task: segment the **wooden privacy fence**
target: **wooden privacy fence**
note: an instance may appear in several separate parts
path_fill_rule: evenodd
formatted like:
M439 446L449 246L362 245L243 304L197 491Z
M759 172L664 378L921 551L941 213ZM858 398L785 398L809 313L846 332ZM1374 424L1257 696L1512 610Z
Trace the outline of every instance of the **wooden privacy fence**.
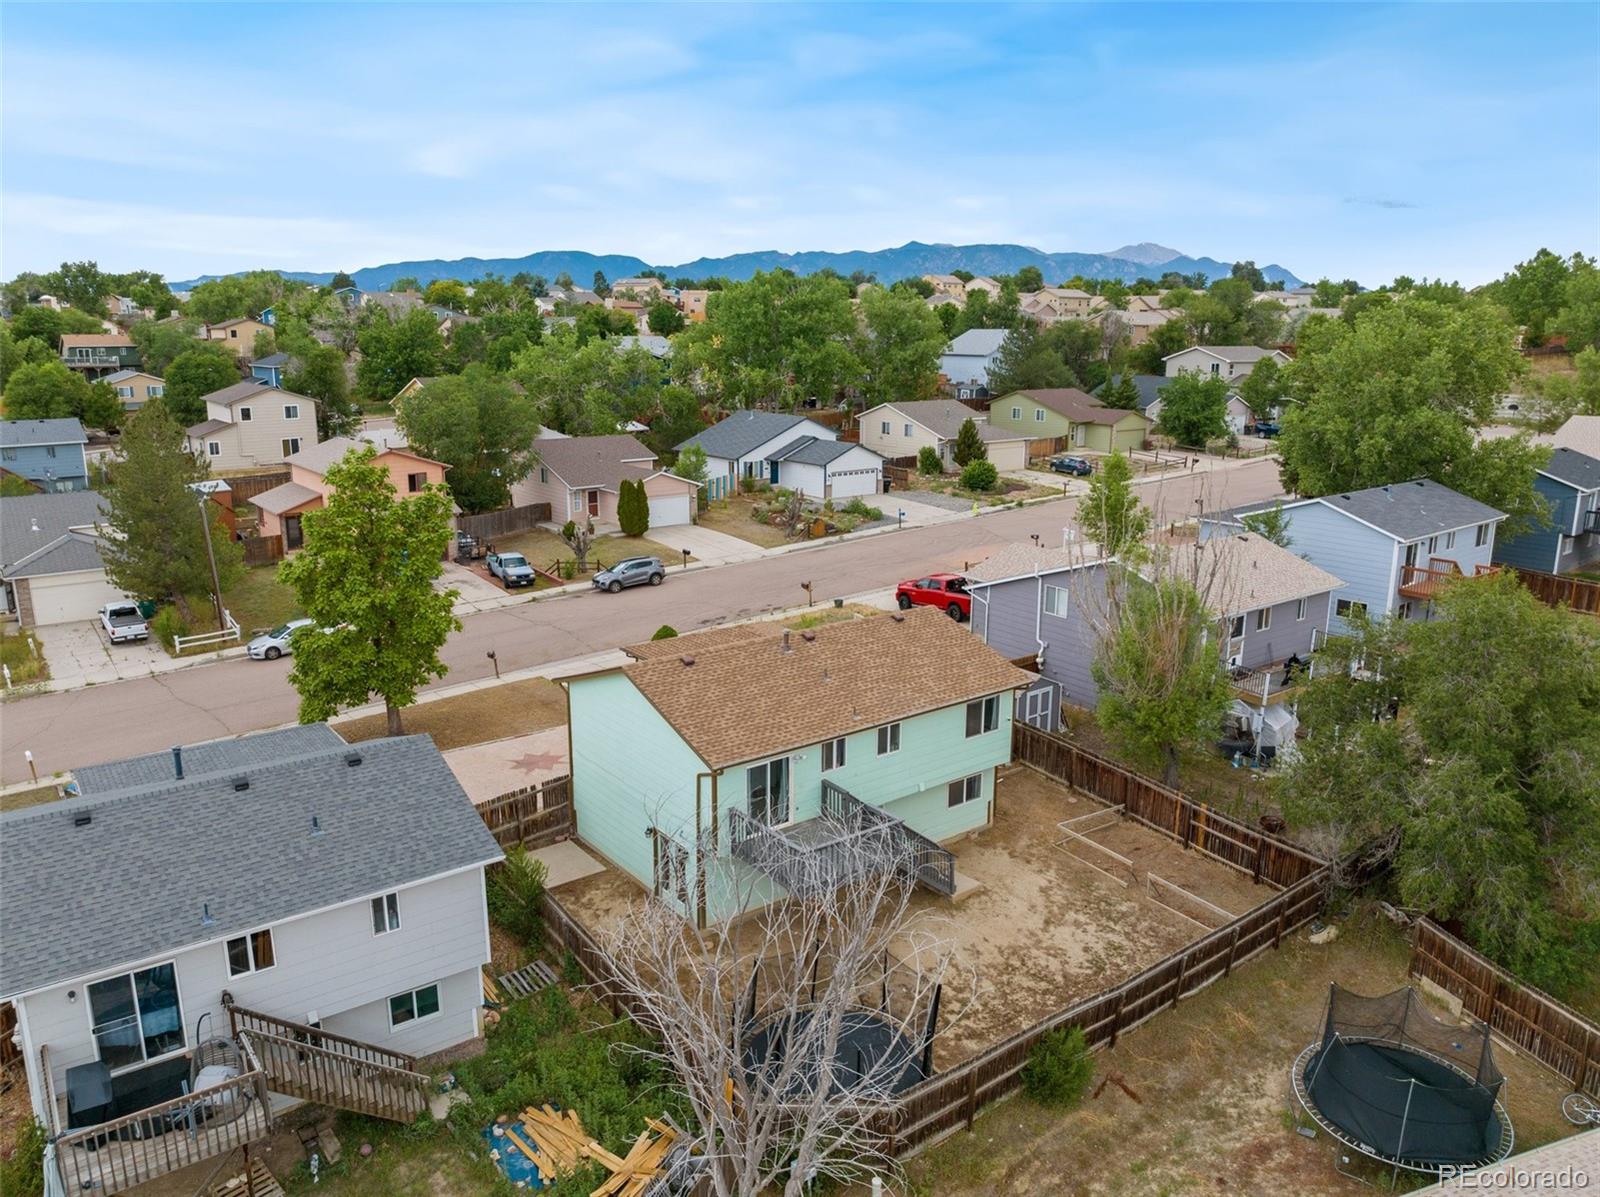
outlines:
M1465 1010L1578 1089L1600 1098L1600 1026L1535 988L1525 984L1425 917L1414 929L1410 974L1438 985L1461 1000Z
M510 507L474 515L461 514L455 519L458 532L466 533L480 540L509 535L534 528L539 522L549 522L552 517L550 503L536 503L517 507Z
M1282 887L1290 887L1321 870L1326 862L1293 844L1239 822L1066 739L1021 723L1013 723L1013 759L1122 809L1125 815L1252 877Z
M22 1063L21 1049L13 1041L17 1020L15 1007L9 1003L0 1003L0 1071L5 1071Z
M1572 576L1558 575L1516 567L1512 567L1522 584L1547 605L1554 607L1564 604L1576 612L1600 615L1600 583Z
M1030 439L1027 443L1027 456L1030 461L1038 458L1047 457L1069 452L1072 447L1071 437L1062 437Z
M220 476L229 486L234 504L249 502L256 496L290 481L290 471L286 468L269 472L235 476L224 474Z
M246 536L241 539L243 550L243 560L246 565L262 565L281 560L285 555L282 536Z
M570 776L561 776L539 784L505 794L477 806L478 813L503 849L516 846L532 849L545 846L570 837L574 830Z

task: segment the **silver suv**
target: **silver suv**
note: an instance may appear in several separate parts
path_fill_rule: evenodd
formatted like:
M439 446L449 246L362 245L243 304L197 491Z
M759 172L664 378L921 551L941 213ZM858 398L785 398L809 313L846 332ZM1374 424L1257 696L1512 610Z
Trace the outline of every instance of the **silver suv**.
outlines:
M592 584L598 589L614 593L620 592L624 588L643 584L658 585L664 580L665 570L660 559L655 557L638 557L621 560L611 567L596 574Z

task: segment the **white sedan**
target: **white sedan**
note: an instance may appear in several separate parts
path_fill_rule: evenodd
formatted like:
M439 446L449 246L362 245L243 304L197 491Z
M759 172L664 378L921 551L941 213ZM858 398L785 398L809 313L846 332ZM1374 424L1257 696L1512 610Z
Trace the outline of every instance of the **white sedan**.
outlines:
M289 621L270 631L251 640L247 647L248 655L253 659L275 660L284 655L292 652L291 641L296 630L312 625L313 620L303 618Z

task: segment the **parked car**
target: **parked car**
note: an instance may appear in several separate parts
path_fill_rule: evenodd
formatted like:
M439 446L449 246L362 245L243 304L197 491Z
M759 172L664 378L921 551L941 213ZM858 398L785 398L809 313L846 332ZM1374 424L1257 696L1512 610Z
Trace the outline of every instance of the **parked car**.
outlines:
M659 585L665 577L665 568L658 557L639 557L621 560L611 567L596 574L592 584L598 589L617 594L623 588L644 584Z
M132 642L147 639L149 634L148 625L137 604L131 601L108 603L99 610L99 619L111 643Z
M1256 422L1252 429L1255 436L1271 439L1278 436L1280 432L1280 424L1270 421Z
M937 574L901 583L896 587L896 601L902 610L917 605L936 606L958 621L971 617L971 601L965 577L955 574Z
M312 625L313 620L301 618L290 621L252 639L247 646L247 652L250 658L257 659L275 660L284 655L292 652L292 638L299 629Z
M491 574L500 579L509 588L534 585L537 576L525 557L519 553L501 553L487 555L486 564Z
M1084 458L1076 456L1060 456L1050 459L1049 468L1054 472L1079 476L1090 476L1093 471L1092 463Z

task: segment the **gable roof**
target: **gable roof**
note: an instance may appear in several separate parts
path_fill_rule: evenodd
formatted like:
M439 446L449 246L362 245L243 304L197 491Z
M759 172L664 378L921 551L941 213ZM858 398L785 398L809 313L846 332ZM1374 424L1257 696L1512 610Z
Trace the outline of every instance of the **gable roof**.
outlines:
M986 442L1026 440L1026 434L996 427L990 424L983 414L954 399L932 399L881 404L861 414L858 423L874 412L890 408L921 425L941 440L950 441L957 439L961 425L968 419L973 420L982 440Z
M180 748L185 778L192 780L213 774L272 764L289 757L346 746L346 742L326 722L294 726L185 746ZM163 785L177 780L174 751L164 750L72 770L80 794L94 795L128 788Z
M783 639L757 638L697 652L691 643L679 655L632 662L621 670L706 765L714 769L759 759L1029 684L1033 679L937 609L917 608L907 612L827 625Z
M80 421L74 417L24 420L0 420L0 445L8 448L15 447L73 444L86 444L88 438Z
M135 347L135 342L125 333L96 333L63 334L59 340L63 352L70 348L114 347Z
M252 505L259 509L275 515L281 515L322 497L320 493L298 483L290 481L268 489L249 500Z
M136 369L122 369L107 375L101 380L110 383L115 383L138 377L149 377L160 381L164 381L161 377L144 370Z
M998 329L974 328L962 333L950 341L943 351L945 355L965 355L986 357L998 351L1003 344L1008 334L1008 330Z
M1107 407L1099 400L1076 388L1043 388L1015 392L1074 422L1112 425L1129 416L1140 416L1140 412Z
M1570 448L1595 457L1600 457L1600 415L1574 415L1567 420L1555 434L1555 444L1560 447Z
M99 539L95 534L73 531L69 531L50 543L16 562L4 571L4 577L8 580L65 573L96 571L104 568Z
M783 629L782 623L761 620L752 622L719 626L656 641L648 641L624 647L621 651L636 660L648 660L686 655L697 655L729 646L778 637Z
M193 438L201 438L223 429L234 427L232 422L219 419L208 419L190 427L185 430L186 436Z
M0 566L8 575L11 567L59 540L73 528L93 528L104 510L103 496L93 491L68 492L46 493L0 499Z
M202 402L220 404L230 408L242 401L277 395L298 403L316 405L318 401L311 397L298 394L270 384L260 379L249 378L202 396Z
M0 814L0 901L8 915L0 924L0 994L7 997L201 944L499 859L502 853L435 746L425 735L315 749L158 784L116 789ZM152 876L161 878L160 900L152 900ZM235 790L234 777L247 778L248 790Z
M289 365L290 357L288 353L280 351L254 360L250 364L254 366L259 366L271 368L279 368Z
M1257 534L1246 532L1168 547L1162 569L1199 583L1198 588L1208 593L1210 607L1220 615L1233 616L1257 609L1329 592L1345 587L1345 581L1292 552Z
M782 448L774 455L773 460L820 466L824 466L855 449L861 449L865 452L873 452L856 443L807 436L799 438Z
M1555 480L1583 491L1600 489L1600 459L1572 448L1560 447L1553 450L1549 461L1539 472Z
M623 479L639 480L653 472L654 454L630 434L611 434L602 436L541 438L536 441L539 463L573 489L592 488L615 490Z
M1418 479L1348 493L1319 496L1315 501L1359 520L1396 539L1404 541L1487 522L1495 522L1507 518L1504 513L1429 479Z
M258 318L248 316L244 316L211 323L207 327L215 329L229 327L242 324L258 324L262 323Z
M284 459L285 464L299 466L323 476L329 467L343 459L351 449L377 448L376 458L391 454L408 457L428 464L444 465L406 449L395 447L377 447L364 440L347 437L334 437L316 444L304 447L301 451Z
M1037 574L1050 574L1105 564L1109 559L1101 556L1097 545L1087 542L1069 549L1025 544L1008 544L964 572L970 587L980 587Z
M788 430L808 421L798 415L742 409L733 412L716 424L681 442L676 448L680 450L690 445L698 445L710 457L732 460L741 457Z
M664 336L651 334L627 335L616 338L613 343L619 353L636 346L644 348L656 358L665 358L671 355L672 349L670 339Z
M1281 352L1275 349L1253 346L1193 346L1165 356L1162 360L1167 361L1182 354L1198 350L1228 362L1239 363L1252 363Z

